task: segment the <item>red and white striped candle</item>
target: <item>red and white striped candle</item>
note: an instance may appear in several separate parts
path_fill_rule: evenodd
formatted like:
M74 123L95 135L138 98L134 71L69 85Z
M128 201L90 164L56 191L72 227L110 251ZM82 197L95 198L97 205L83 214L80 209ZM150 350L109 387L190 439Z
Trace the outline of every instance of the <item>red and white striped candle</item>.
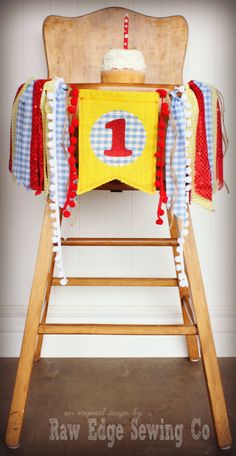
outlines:
M129 18L127 13L124 19L124 34L123 47L124 49L128 49L128 41L129 25Z

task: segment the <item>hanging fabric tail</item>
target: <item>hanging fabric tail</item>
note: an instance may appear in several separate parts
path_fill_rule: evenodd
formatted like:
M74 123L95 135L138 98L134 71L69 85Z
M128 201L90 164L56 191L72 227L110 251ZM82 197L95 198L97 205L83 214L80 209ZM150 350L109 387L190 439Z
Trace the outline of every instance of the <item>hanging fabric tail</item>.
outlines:
M10 131L10 147L9 166L9 170L12 174L12 162L13 158L12 153L13 143L15 139L13 133L13 126L14 112L16 108L16 102L21 92L21 91L25 84L23 84L25 83L21 84L17 91L13 102L12 113Z
M217 143L216 164L216 177L218 188L219 191L223 186L224 184L223 169L223 137L222 132L221 117L221 113L219 101L218 99L217 104Z
M228 139L224 119L225 109L223 96L220 91L216 90L218 98L217 103L217 145L216 168L216 177L219 191L225 185L228 192L229 192L228 187L224 180L223 165L223 159L227 152L228 146Z
M40 194L43 189L44 183L44 168L43 133L42 114L40 106L41 97L44 85L47 80L40 79L35 81L33 91L32 116L32 130L30 150L30 188L36 191L36 195Z
M157 160L156 161L156 179L155 183L156 189L160 191L159 195L159 199L157 211L157 217L156 224L163 224L162 216L164 215L164 211L162 208L162 203L166 204L168 199L166 194L164 181L164 177L165 155L165 149L166 135L167 123L169 115L169 108L167 103L163 101L167 96L166 90L159 89L155 91L158 92L161 99L161 106L159 115L158 134L157 151L155 155Z
M68 209L68 207L74 208L75 204L77 185L78 173L77 169L78 165L77 159L78 155L76 152L76 146L77 142L78 134L76 135L78 124L77 109L79 92L77 88L72 85L69 95L70 95L70 103L67 109L68 112L71 117L70 122L69 130L70 138L70 144L68 148L70 173L67 192L66 199L62 212L64 217L70 217L71 213Z
M57 139L57 121L58 123L56 108L56 97L57 91L60 81L56 79L52 82L48 88L46 105L47 119L47 149L49 157L50 185L50 199L51 201L49 205L51 212L50 216L52 219L53 235L52 239L53 247L53 252L56 253L55 260L57 267L61 285L65 286L67 283L67 279L64 270L63 260L62 256L61 239L60 212L59 200L58 171L58 155L57 150L58 146Z
M208 156L208 152L206 132L205 121L204 98L201 90L193 81L189 81L189 86L194 92L198 102L199 108L199 115L197 129L196 148L195 171L195 180L194 184L196 193L207 199L212 200L212 191L211 174L209 161Z
M223 143L223 155L225 156L227 152L228 148L228 138L225 126L225 122L224 118L225 114L225 105L224 98L222 94L219 90L216 89L217 94L220 106L221 116L222 133Z

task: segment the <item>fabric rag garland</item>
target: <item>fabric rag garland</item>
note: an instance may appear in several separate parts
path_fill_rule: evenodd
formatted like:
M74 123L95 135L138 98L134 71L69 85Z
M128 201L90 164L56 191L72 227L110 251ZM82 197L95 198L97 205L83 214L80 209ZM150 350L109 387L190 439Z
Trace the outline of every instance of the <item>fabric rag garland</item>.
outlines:
M98 91L80 90L73 84L69 86L61 79L57 78L50 80L32 78L18 88L13 104L11 125L9 169L19 183L39 194L43 191L49 202L53 227L53 250L61 285L66 285L67 281L64 269L61 248L61 216L70 217L72 208L76 205L76 190L79 194L89 190L82 186L82 180L97 172L101 173L113 165L105 178L100 174L102 183L117 177L144 191L152 192L159 191L156 224L162 225L164 212L163 203L181 221L181 227L175 260L178 279L181 287L188 286L183 257L185 237L188 233L189 203L193 201L208 209L212 209L212 197L215 192L224 186L223 167L223 159L228 144L223 121L224 105L221 94L212 86L194 80L169 92L159 88L153 93L130 93ZM87 159L89 149L91 153L92 170L87 166L85 175L81 166ZM134 165L137 172L134 180L129 171L122 172L125 163L127 171ZM94 110L93 130L90 134L87 126ZM86 111L84 101L89 98L89 111ZM84 130L89 139L84 149ZM159 96L159 116L157 110ZM81 149L78 154L78 141ZM134 161L131 155L134 150Z
M189 204L192 200L212 210L212 196L216 188L223 188L223 152L224 140L222 132L222 113L220 109L220 101L215 98L217 93L216 89L195 81L190 81L189 84L175 88L169 95L171 99L171 111L170 120L168 124L166 142L166 191L168 199L167 206L182 223L177 249L178 255L175 260L178 273L179 285L183 287L188 285L186 274L184 268L183 248L185 237L188 233ZM214 129L214 119L217 115L218 122Z

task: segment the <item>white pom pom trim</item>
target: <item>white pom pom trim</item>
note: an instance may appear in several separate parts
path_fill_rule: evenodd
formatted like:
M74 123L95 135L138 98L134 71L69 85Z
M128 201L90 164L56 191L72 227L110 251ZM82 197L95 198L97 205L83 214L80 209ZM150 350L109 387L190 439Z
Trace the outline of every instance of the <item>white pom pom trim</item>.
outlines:
M180 256L176 256L175 258L175 262L178 263L180 263L182 260Z
M50 198L53 202L49 204L49 206L52 212L50 215L50 217L56 220L52 223L53 228L53 232L52 243L55 244L52 249L55 254L55 260L59 273L58 275L61 279L61 285L67 285L67 280L64 272L61 248L61 238L60 215L60 211L58 203L58 186L57 165L56 142L55 108L55 102L56 92L59 84L63 83L65 85L63 80L57 78L54 83L54 92L47 93L47 105L52 108L52 112L47 115L47 130L48 128L47 136L49 140L47 143L48 151L50 157L49 161L50 179Z
M50 140L52 141L50 141L47 143L47 147L50 149L53 149L54 147L54 141Z
M191 183L192 181L192 177L188 175L188 176L185 177L185 182L187 183Z
M47 95L47 99L49 100L53 100L54 96L55 95L51 92L50 91Z
M49 131L47 135L48 138L51 139L53 138L53 132L51 131Z

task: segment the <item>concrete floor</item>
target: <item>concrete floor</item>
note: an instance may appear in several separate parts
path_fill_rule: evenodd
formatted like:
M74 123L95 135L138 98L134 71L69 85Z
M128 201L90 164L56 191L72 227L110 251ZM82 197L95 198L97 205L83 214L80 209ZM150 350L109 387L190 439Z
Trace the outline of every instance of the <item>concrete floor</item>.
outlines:
M0 359L0 365L2 374L1 385L1 438L0 455L30 456L93 455L151 456L158 455L185 456L222 455L222 451L217 448L201 363L191 363L186 359L88 359L43 359L34 365L29 397L26 410L20 448L10 451L3 443L5 430L17 365L17 359ZM232 434L236 436L235 406L236 402L235 384L236 376L236 359L222 358L220 363L231 426ZM205 440L201 437L197 440L192 437L191 424L194 419L200 419ZM155 441L148 438L148 424L159 424L160 428ZM74 431L79 430L78 437L71 440L67 424L78 424ZM236 446L234 441L233 449L223 451L224 455L236 455ZM171 424L169 440L165 424ZM101 424L105 423L105 440L102 433ZM195 434L199 431L197 424L194 428ZM90 426L90 435L95 440L88 440ZM138 427L141 423L146 426Z

